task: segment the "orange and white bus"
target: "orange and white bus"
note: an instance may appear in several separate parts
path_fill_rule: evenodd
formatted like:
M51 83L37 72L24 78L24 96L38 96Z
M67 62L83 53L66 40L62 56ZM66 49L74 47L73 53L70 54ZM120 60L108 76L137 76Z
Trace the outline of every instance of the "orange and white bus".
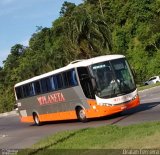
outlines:
M64 67L32 78L16 84L14 88L15 92L16 102L18 107L18 111L22 122L33 122L37 125L39 125L43 122L48 121L61 120L78 119L83 122L87 121L89 118L93 118L105 116L121 112L127 109L133 108L139 105L140 102L133 76L130 68L125 56L121 55L106 55L84 60L77 60Z

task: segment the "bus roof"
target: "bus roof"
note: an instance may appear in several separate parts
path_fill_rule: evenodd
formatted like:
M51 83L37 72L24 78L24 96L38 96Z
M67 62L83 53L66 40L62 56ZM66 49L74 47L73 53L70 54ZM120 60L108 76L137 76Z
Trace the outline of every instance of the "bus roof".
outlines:
M41 74L43 75L36 76L30 79L17 83L15 86L16 87L27 84L28 83L44 78L58 73L74 68L79 67L83 67L91 65L97 63L101 62L106 61L122 58L126 57L122 55L106 55L104 56L100 56L88 59L78 60L76 60L72 62L68 65L64 67L51 71L47 73Z

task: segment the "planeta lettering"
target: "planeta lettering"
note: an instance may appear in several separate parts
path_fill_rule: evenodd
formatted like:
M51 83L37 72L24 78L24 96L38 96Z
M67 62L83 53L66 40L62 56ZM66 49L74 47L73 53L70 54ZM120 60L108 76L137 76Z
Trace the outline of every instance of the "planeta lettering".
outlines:
M64 95L63 97L63 93L55 93L47 96L43 96L37 97L38 103L41 105L52 104L53 103L64 102L65 100Z

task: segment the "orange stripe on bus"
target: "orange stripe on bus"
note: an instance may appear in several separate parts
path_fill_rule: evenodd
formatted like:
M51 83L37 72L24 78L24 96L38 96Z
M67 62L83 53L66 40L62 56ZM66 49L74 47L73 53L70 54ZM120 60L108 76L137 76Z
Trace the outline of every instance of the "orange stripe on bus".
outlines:
M86 115L87 119L88 118L100 117L110 115L116 113L121 112L128 109L133 108L139 105L140 104L140 100L138 95L137 98L127 103L113 106L103 106L97 105L96 100L89 100L87 101L90 106L90 109L85 109ZM40 113L39 118L41 122L49 121L62 120L77 119L76 111L74 109L73 111L61 112L46 114L41 114ZM24 122L34 122L33 117L34 116L28 116L26 117L21 117L21 121ZM94 110L93 106L97 107Z
M41 114L38 116L40 121L42 122L49 121L62 120L77 119L76 112L74 111L69 111L65 112L52 113L48 114ZM26 122L31 123L29 122L34 122L33 117L34 116L28 116L26 117L21 117L21 122Z
M27 117L23 117L19 118L21 119L21 122L26 122L30 123L34 122L33 117L34 116L25 116Z
M62 120L77 119L76 112L74 111L68 111L66 112L61 112L55 113L45 114L39 115L40 122L41 121L44 122L42 121L47 121Z

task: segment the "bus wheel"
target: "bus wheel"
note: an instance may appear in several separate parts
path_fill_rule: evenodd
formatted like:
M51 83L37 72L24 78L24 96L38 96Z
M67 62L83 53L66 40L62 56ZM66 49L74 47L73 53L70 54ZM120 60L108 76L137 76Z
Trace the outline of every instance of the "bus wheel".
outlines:
M40 126L41 124L41 123L37 114L35 113L33 113L33 117L35 125Z
M82 123L83 121L83 123L88 121L87 117L86 116L85 110L81 108L79 108L75 111L77 112L77 117Z

